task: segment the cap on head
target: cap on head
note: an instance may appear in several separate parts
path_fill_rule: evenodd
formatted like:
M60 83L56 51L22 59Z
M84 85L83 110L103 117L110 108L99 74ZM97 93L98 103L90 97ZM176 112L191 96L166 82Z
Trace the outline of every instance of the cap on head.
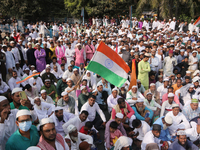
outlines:
M172 124L173 122L172 117L170 116L165 116L164 119L167 124Z
M51 118L43 118L40 122L40 126L50 123L54 123L53 119Z
M70 133L74 132L74 131L78 129L73 125L71 123L67 128L67 132Z
M31 115L30 111L26 109L21 109L23 110L19 110L16 115L16 119L21 116L27 115L31 116Z
M121 113L117 113L115 116L118 118L123 119L124 115Z
M17 92L21 92L22 90L23 89L18 87L13 89L11 94L13 94Z

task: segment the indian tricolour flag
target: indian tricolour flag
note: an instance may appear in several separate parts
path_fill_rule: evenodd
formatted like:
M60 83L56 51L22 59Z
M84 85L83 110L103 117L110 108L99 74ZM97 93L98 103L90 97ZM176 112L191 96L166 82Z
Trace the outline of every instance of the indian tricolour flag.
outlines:
M128 75L127 73L131 70L130 69L129 67L121 57L113 50L102 42L101 42L98 47L96 52L95 53L88 66L87 69L99 75L104 78L109 82L114 85L118 87L120 87L126 82Z
M195 21L194 25L198 27L200 27L200 17Z

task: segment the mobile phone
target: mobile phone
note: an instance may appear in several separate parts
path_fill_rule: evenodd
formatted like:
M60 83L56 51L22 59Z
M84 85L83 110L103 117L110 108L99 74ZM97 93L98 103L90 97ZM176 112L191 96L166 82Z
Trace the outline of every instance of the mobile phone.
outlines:
M23 91L19 93L19 95L21 100L26 99L27 99L27 97L25 91Z

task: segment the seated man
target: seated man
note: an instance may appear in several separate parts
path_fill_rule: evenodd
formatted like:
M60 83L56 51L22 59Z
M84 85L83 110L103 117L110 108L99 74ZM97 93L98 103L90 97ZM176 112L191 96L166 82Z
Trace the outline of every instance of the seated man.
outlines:
M53 113L55 109L55 106L52 104L47 103L45 102L41 102L40 98L39 97L35 97L34 100L35 106L34 104L34 109L37 114L37 115L39 119L40 120L44 118L50 117Z
M159 86L157 89L157 90L160 94L160 98L162 101L162 97L166 92L167 94L167 88L169 85L169 79L167 78L166 77L163 81L163 85Z
M8 84L11 90L12 90L17 87L20 87L20 85L25 86L23 83L23 81L21 84L17 84L15 83L21 81L21 77L20 79L17 75L17 72L15 71L12 72L12 77L9 79Z
M90 92L89 94L87 87L82 85L80 88L81 92L81 93L78 97L78 110L80 111L82 106L86 103L91 94Z
M189 121L198 116L199 116L200 112L200 108L198 106L199 101L196 99L192 99L191 102L191 104L183 107L183 111L182 111L185 116L187 119Z
M68 134L66 135L65 140L70 140L71 142L71 150L78 150L79 148L80 143L83 141L85 141L92 145L93 143L93 138L91 136L78 132L76 127L75 126L71 124L71 125L68 126L67 129Z
M25 92L27 96L33 99L38 96L38 89L37 88L33 86L33 88L30 84L26 84L25 88Z
M88 120L92 122L94 126L97 130L101 129L104 125L105 127L106 121L106 120L105 116L103 112L100 108L98 104L95 102L96 98L94 95L91 95L88 99L88 100L82 107L80 112L82 112L84 110L88 112L89 113L88 118ZM98 116L97 114L98 112Z
M134 139L134 143L135 143L137 147L141 147L141 144L144 138L145 134L151 130L149 124L144 121L138 120L140 119L136 119L132 121L132 127L134 128L133 133L135 136L136 134L136 139Z
M199 146L199 139L200 129L200 125L196 124L192 126L193 127L185 130L186 134L186 135L190 141L194 143L198 146Z
M74 68L73 71L73 75L70 77L75 85L77 84L80 79L81 76L80 76L77 68Z
M169 131L168 127L172 125L173 124L173 120L172 117L168 116L163 117L165 116L159 118L152 124L157 124L161 126L161 130L160 135L161 136L157 137L163 141L171 141L172 139L170 134ZM170 142L169 143L170 145Z
M63 73L63 72L60 68L58 69L59 68L55 65L54 64L53 69L51 72L58 80L62 77Z
M22 149L24 150L31 146L36 146L39 141L39 135L37 129L33 124L32 126L32 120L30 111L23 109L24 110L19 110L16 115L16 123L19 128L19 129L12 134L8 140L6 144L5 150L11 150L18 149L18 150Z
M138 91L143 94L144 94L145 90L144 86L142 85L140 80L138 79L137 78Z
M67 82L68 81L66 81L68 77L66 75L62 75L62 78L59 80L58 81L56 86L56 90L57 92L58 98L61 98L61 94L64 90L65 92L65 89L68 87Z
M51 67L47 65L45 71L47 71L43 74L41 76L42 81L45 82L46 79L49 79L51 84L54 84L55 81L57 84L57 80L58 82L57 78L54 76L55 75L50 72L51 68Z
M41 90L40 94L41 92L41 97L40 98L42 102L51 103L49 104L54 104L55 103L49 95L48 96L46 90L42 89L44 90Z
M37 75L34 76L29 79L29 83L32 87L33 86L37 87L39 93L41 89L41 88L44 84L41 78L42 77L40 77ZM35 70L33 70L33 74L36 73L38 72Z
M74 98L68 95L68 93L64 91L64 93L63 91L61 95L62 97L58 100L57 105L57 106L64 107L64 111L77 115L79 114L78 108Z
M65 111L64 112L62 107L57 107L56 106L55 111L49 118L52 118L55 124L55 126L56 132L60 134L60 135L64 137L65 135L62 125L70 120L70 119L75 117L75 115L71 113L69 113Z
M159 149L159 145L161 144L165 145L166 150L167 150L169 145L167 141L163 141L160 139L159 138L159 137L161 133L161 125L157 124L153 124L152 130L146 133L143 139L141 146L141 150L147 150L148 147L149 149L150 150L154 149L158 150Z
M173 93L169 93L168 96L168 100L163 103L162 106L160 114L160 116L165 116L168 112L172 111L172 104L175 104L174 99L174 94Z
M119 89L116 88L112 89L112 93L107 99L108 111L111 112L112 111L112 107L114 107L117 103L117 99L121 97L121 96L118 95L118 90Z
M10 101L11 95L11 91L9 87L2 79L1 74L0 77L0 95L3 95L9 98Z
M184 91L184 95L181 95L183 100L184 105L185 103L186 105L187 101L191 101L192 97L192 96L196 94L196 91L194 89L194 85L193 84L189 84L189 87L188 88L184 90L182 88L184 88L183 86L180 90L182 90L183 93Z
M117 113L115 117L116 118L111 120L106 123L105 134L105 138L106 148L109 149L110 149L110 132L109 131L110 123L114 121L117 122L118 125L117 129L119 129L124 136L127 136L126 133L125 129L124 129L122 121L124 117L122 113Z
M170 93L174 93L173 87L169 87L168 90L168 92L163 95L162 99L162 103L163 103L168 100L168 94ZM177 95L174 95L174 102L178 104L180 104L179 100Z
M117 105L115 105L112 109L111 119L114 119L117 113L122 113L124 117L123 118L122 122L125 123L125 122L128 123L128 122L131 117L132 116L133 116L135 112L134 111L127 102L124 102L126 101L122 98L119 98L117 101Z
M139 97L140 98L145 99L143 95L138 91L137 86L132 86L132 89L131 90L127 92L126 99L126 100L132 107L136 102Z
M144 104L144 100L140 98L140 100L139 98L134 106L132 106L133 111L134 109L135 115L135 116L137 119L145 121L150 124L153 116L153 111L145 106Z
M42 89L46 90L47 94L55 101L58 100L57 93L55 86L52 84L51 83L50 79L45 79L44 86L41 87L41 90L44 90Z
M63 128L65 133L67 134L67 127L71 124L72 124L76 127L79 132L80 130L84 125L85 127L86 120L87 122L88 115L89 115L87 111L83 111L78 115L80 116L76 116L72 118L67 122L62 125Z
M43 150L45 150L54 149L54 148L58 150L69 150L69 148L63 137L58 133L56 132L55 123L52 118L45 118L41 120L40 125L40 134L41 134L39 142L37 145L37 146ZM49 132L50 130L51 134Z
M129 150L130 146L132 146L132 139L126 136L121 136L120 139L119 137L117 141L116 141L114 149L118 150L122 149L120 150Z
M160 104L159 104L153 99L152 98L152 92L151 94L150 92L146 94L146 99L144 100L144 104L147 108L151 109L154 113L154 116L159 116L161 108Z
M177 135L178 139L177 139L170 145L168 150L190 150L188 149L195 150L199 150L199 148L190 141L187 139L186 135L187 135L185 131L183 130L179 130L178 132L177 130Z
M186 129L190 128L190 125L188 121L184 115L180 112L180 109L178 104L172 104L172 111L169 112L165 115L168 116L172 117L173 121L173 124L169 127L169 131L172 136L175 136L178 129Z
M150 86L150 88L144 92L144 97L146 98L147 93L150 93L148 92L152 93L152 99L155 100L159 105L160 103L160 94L158 91L157 93L156 86L154 83L151 83Z

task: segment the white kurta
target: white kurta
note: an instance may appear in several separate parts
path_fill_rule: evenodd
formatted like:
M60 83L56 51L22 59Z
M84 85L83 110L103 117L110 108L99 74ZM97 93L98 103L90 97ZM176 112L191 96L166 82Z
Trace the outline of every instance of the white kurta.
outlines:
M89 144L93 144L93 138L91 136L83 134L83 133L78 132L78 141L75 143L73 143L68 133L66 137L65 138L66 140L66 138L71 140L71 150L79 150L79 146L82 141L85 141L89 143Z
M42 102L51 103L49 104L54 104L54 102L51 97L47 95L47 98L45 99L42 98L42 95L40 98Z
M17 47L13 47L15 48L12 48L11 52L12 52L15 58L15 63L20 61L21 59L19 51Z
M9 87L5 82L1 81L0 90L0 94L7 92L7 91L9 88Z
M171 116L173 120L173 124L170 126L169 127L169 131L171 135L175 136L176 134L177 129L186 129L190 128L190 125L188 121L184 115L180 112L179 112L177 116L174 116L173 112L171 112L173 111L169 112L165 115L167 116Z
M107 98L107 103L109 111L109 113L112 109L117 103L118 98L122 97L118 95L117 96L115 99L113 96L113 94L112 94L108 96L110 97Z
M9 88L10 86L11 92L14 88L19 87L20 87L20 84L17 84L15 83L22 80L18 77L16 79L12 77L11 77L8 82Z
M151 130L149 125L144 121L141 121L142 124L140 128L136 128L133 130L135 133L139 132L139 135L137 137L138 140L142 141L144 138L145 134Z
M157 138L153 135L152 131L150 131L146 133L143 139L141 146L141 150L145 150L146 149L146 145L152 143L157 143L159 145L161 140Z
M38 108L35 103L34 108L34 109L37 114L37 115L39 119L40 120L44 118L48 118L48 117L52 112L53 111L55 110L55 106L52 104L47 103L43 102L41 102L41 109L38 109Z
M175 67L177 64L177 59L173 57L171 59L168 55L166 58L165 56L164 63L164 72L165 76L169 76L173 74L174 65Z
M188 136L189 138L192 142L193 142L200 138L200 136L197 132L197 127L193 127L185 130L187 138Z
M11 109L11 113L8 117L4 122L5 123L0 123L0 148L1 150L5 150L5 146L7 141L9 138L18 128L15 122L16 122L16 114L18 111L18 109L13 109L12 111Z
M171 105L170 103L169 105L168 99L167 101L163 102L160 114L161 117L166 115L170 109L171 110L172 110L172 104L174 104L175 104L174 100Z
M158 87L157 90L160 94L160 99L162 99L162 96L167 93L168 89L163 87L165 86L163 85L162 85Z
M41 78L39 77L38 76L35 80L33 77L29 79L29 84L32 86L36 86L38 90L39 93L41 88L43 85L44 85ZM33 85L34 81L36 83L37 84Z
M72 59L73 60L74 60L75 52L75 51L76 50L72 49L67 48L65 51L65 56L67 60L67 64L69 65Z
M5 52L6 56L6 69L9 70L7 69L12 68L12 70L14 66L15 68L15 62L12 52L8 51Z

